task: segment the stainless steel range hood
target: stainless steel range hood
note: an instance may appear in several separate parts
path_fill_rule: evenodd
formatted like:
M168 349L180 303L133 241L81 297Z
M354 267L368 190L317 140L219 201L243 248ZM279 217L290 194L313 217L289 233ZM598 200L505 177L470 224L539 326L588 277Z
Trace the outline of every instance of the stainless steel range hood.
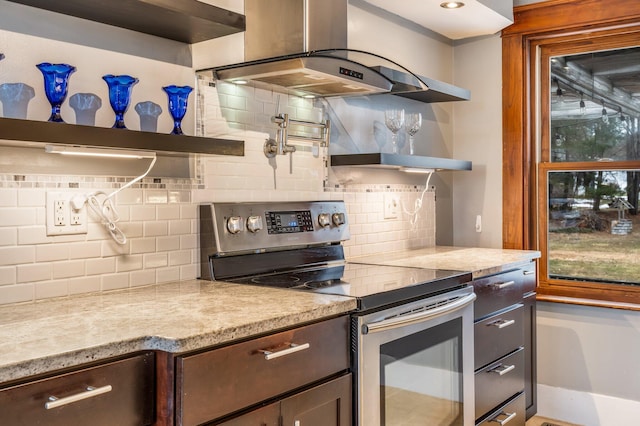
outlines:
M396 63L381 56L366 52L347 49L347 0L245 0L246 29L245 36L245 62L200 71L211 71L214 79L251 85L300 96L319 97L346 96L390 93L425 102L440 102L470 99L469 92L448 84L418 76Z

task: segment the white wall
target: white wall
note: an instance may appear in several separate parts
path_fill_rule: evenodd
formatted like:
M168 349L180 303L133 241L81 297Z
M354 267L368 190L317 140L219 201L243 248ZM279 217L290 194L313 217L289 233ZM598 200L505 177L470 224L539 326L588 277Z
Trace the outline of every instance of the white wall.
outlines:
M498 35L459 41L455 46L455 83L471 90L471 101L456 103L454 107L455 124L454 131L454 157L473 159L473 171L454 174L454 198L453 202L454 222L454 245L498 248L502 247L502 122L501 39ZM477 215L481 216L481 232L476 232L475 224Z

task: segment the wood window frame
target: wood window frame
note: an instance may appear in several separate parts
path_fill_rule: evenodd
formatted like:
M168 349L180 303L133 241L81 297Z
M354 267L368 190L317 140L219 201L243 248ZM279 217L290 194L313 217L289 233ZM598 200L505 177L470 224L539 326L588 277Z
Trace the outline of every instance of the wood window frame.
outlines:
M549 0L514 8L514 24L502 31L503 127L503 247L509 249L526 249L541 250L539 236L541 220L537 207L545 191L537 189L537 173L545 171L538 169L539 154L536 141L545 135L538 134L537 123L541 124L539 129L544 133L549 119L543 114L538 118L537 85L545 81L537 69L541 46L566 43L571 44L579 42L585 44L585 51L605 47L604 36L629 34L631 38L640 39L640 3L636 0ZM550 301L640 310L640 289L603 284L590 284L583 286L568 286L545 278L546 268L541 268L537 299ZM542 95L540 102L544 102L544 90L540 90ZM543 252L542 262L546 262L546 256Z

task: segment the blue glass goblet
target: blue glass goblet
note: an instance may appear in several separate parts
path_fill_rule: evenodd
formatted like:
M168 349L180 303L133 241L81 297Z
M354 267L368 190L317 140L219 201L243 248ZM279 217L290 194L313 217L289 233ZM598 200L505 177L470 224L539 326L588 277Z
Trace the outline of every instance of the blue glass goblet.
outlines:
M67 64L59 64L41 63L35 66L42 72L44 79L44 87L46 96L52 108L51 116L47 120L53 122L64 122L60 114L60 108L66 97L68 90L68 83L69 77L76 69L75 67Z
M128 108L131 98L132 87L139 81L138 79L127 75L121 75L117 76L111 75L106 75L102 77L107 83L109 90L109 98L110 104L116 115L115 122L112 128L126 128L124 121L124 114Z
M193 89L191 86L180 86L170 85L163 88L168 97L168 108L174 122L174 127L171 133L179 135L183 134L181 127L181 122L185 115L187 110L187 103L189 95Z

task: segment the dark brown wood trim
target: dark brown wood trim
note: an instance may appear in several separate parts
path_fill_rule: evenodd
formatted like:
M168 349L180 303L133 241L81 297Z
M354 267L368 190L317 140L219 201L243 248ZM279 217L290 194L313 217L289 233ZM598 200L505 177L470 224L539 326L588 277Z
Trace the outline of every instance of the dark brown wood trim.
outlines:
M558 31L568 32L573 29L584 30L585 27L594 26L601 26L618 23L622 21L637 21L640 17L640 3L636 0L551 0L514 8L514 24L503 30L503 36L517 34L523 35L538 34L543 32Z

